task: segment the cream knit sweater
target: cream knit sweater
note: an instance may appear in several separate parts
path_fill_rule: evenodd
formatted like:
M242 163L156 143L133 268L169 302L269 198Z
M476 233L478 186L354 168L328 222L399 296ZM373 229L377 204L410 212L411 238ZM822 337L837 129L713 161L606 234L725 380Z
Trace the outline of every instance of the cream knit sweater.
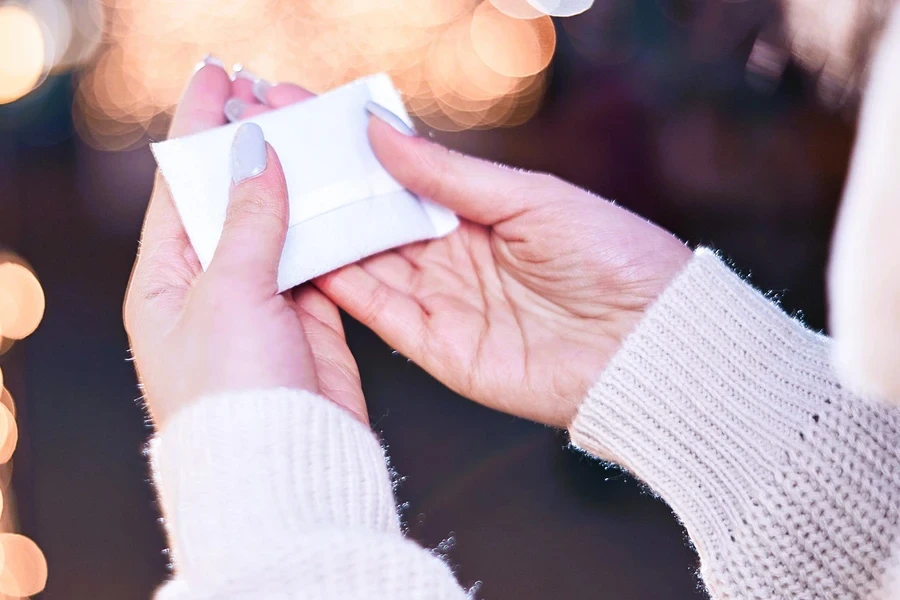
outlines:
M665 499L683 522L700 556L703 580L715 600L876 598L887 576L892 543L900 528L900 412L844 391L830 372L828 339L806 329L729 271L711 252L700 250L627 340L588 395L570 431L573 446L597 457L623 465ZM157 600L323 599L463 599L468 596L441 558L403 538L394 503L391 476L380 444L369 430L329 401L300 391L272 390L202 398L181 412L151 443L151 456L171 544L176 577L159 591Z

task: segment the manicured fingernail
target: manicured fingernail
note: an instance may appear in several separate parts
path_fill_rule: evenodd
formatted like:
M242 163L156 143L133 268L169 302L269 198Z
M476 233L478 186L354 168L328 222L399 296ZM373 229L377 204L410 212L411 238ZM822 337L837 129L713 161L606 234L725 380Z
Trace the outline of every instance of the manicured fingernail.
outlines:
M415 136L416 132L400 117L384 107L372 101L368 101L365 106L366 109L369 114L381 120L389 125L399 132L410 137Z
M246 102L238 98L231 98L224 104L224 111L225 115L230 122L233 122L241 119L248 106Z
M231 152L231 171L233 182L238 183L257 176L265 171L267 164L267 147L262 129L254 123L245 123L238 128L233 141Z
M253 72L247 69L240 63L235 63L232 68L233 73L232 75L232 79L244 79L254 81L258 78Z
M254 73L245 68L242 64L238 63L233 66L232 80L243 79L252 82L252 92L257 99L264 104L267 104L267 95L273 84L266 80L259 77Z
M215 66L220 68L224 68L224 63L219 59L211 54L207 54L196 66L196 71L208 65Z
M261 79L257 79L253 82L252 91L255 97L263 104L268 104L267 95L268 97L268 91L274 86L266 80Z

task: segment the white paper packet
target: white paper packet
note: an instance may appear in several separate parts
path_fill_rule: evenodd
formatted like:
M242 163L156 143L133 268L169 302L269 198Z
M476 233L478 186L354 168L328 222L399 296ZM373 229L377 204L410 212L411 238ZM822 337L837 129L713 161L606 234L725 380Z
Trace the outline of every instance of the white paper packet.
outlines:
M290 207L290 225L279 268L278 284L280 292L373 254L409 243L440 237L453 231L460 223L452 211L409 193L387 173L377 160L366 137L369 116L364 107L368 101L374 101L412 125L401 98L387 74L376 74L359 80L302 103L272 111L241 122L150 145L171 193L189 238L204 269L210 264L223 228L231 183L229 152L236 130L242 122L254 122L262 128L266 139L277 152L286 176Z

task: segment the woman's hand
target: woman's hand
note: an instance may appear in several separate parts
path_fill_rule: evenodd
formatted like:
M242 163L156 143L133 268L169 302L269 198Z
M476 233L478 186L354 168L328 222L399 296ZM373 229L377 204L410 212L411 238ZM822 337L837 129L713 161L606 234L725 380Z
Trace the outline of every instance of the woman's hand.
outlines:
M668 233L624 209L551 176L514 170L451 152L427 140L404 135L376 118L370 124L370 140L382 164L406 189L455 210L464 220L460 228L450 236L380 254L319 279L315 284L348 313L371 328L387 342L457 392L487 406L551 425L568 426L587 390L651 304L692 256L690 250Z
M288 222L287 192L279 160L256 126L245 126L236 137L233 152L233 184L224 231L211 264L204 274L184 230L164 181L159 176L148 209L139 252L126 297L124 315L136 365L152 417L159 427L188 402L209 393L285 387L318 392L350 410L360 421L368 421L357 366L345 342L338 309L310 284L278 295L276 277ZM226 123L224 107L229 98L250 98L249 81L232 81L218 64L206 64L195 74L187 89L172 126L171 136L190 134Z

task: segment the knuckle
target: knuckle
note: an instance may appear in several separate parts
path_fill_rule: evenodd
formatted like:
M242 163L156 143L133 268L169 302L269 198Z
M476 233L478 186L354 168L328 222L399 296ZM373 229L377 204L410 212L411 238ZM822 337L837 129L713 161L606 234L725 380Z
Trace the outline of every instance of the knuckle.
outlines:
M283 219L282 203L277 201L269 194L260 190L244 191L240 196L230 203L226 215L226 225L250 219L274 219L279 221Z
M452 166L452 152L442 146L432 145L430 151L421 153L419 157L421 173L421 195L429 199L436 199L442 197L443 193L449 188L454 177L454 172Z

